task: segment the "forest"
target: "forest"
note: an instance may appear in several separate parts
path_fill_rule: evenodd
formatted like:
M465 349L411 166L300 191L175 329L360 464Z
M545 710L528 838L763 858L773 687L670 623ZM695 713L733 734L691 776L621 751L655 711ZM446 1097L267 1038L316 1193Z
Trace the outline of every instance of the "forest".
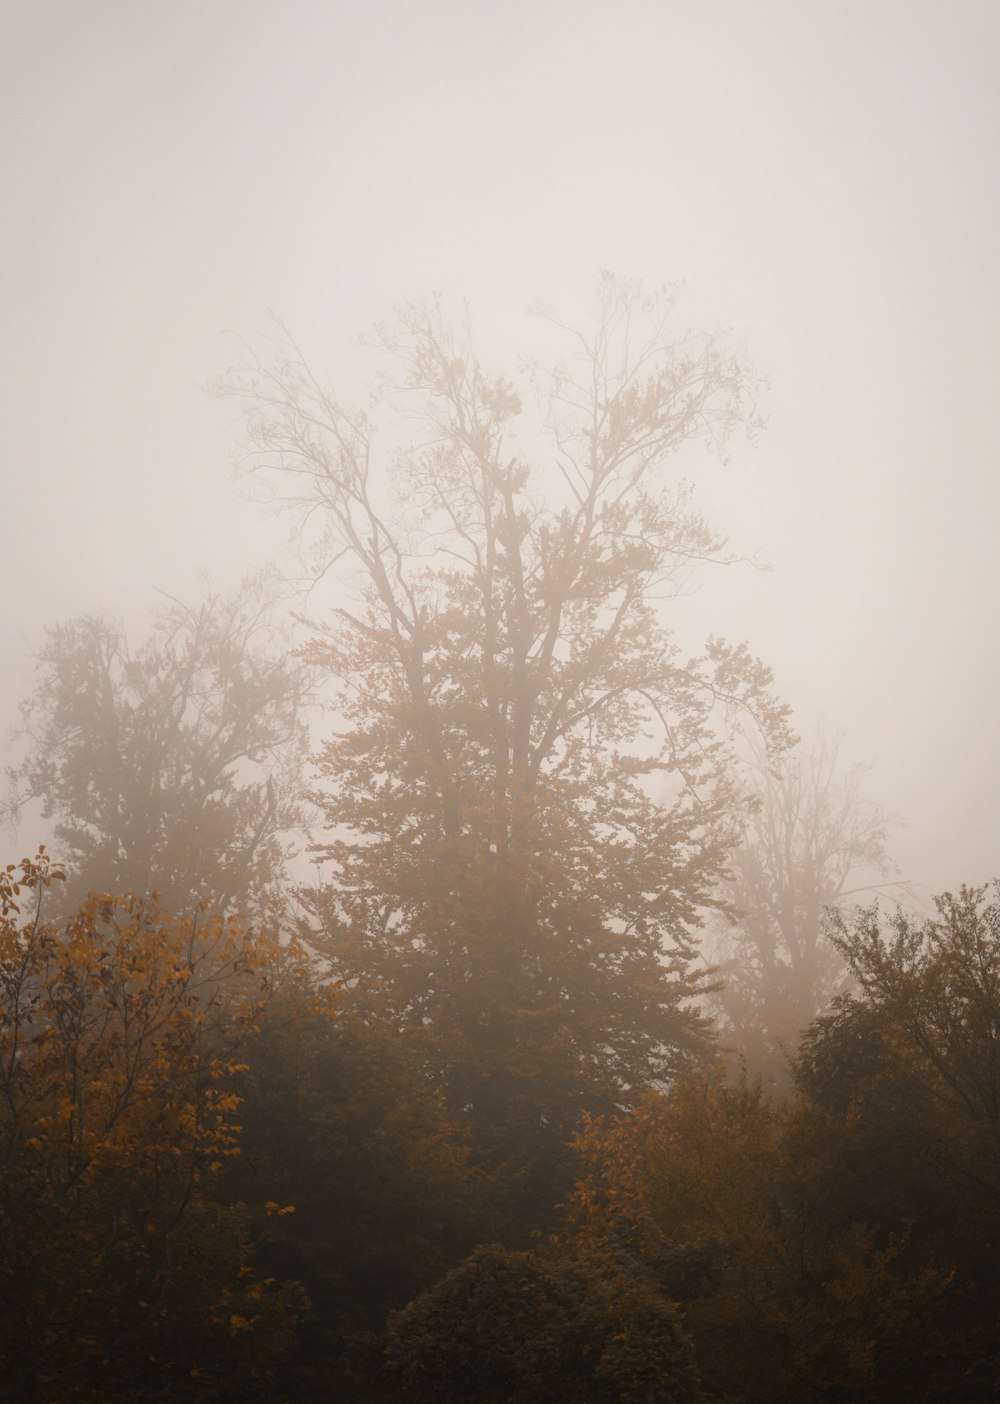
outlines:
M692 653L682 641L692 582L704 571L738 572L736 551L699 510L694 477L762 428L760 376L724 336L686 329L674 296L604 273L587 326L536 309L542 354L498 375L439 302L404 305L363 344L377 370L367 399L351 402L325 381L278 320L215 387L239 412L238 476L290 525L288 561L193 602L162 597L141 640L111 616L68 619L47 630L7 765L6 818L38 814L46 846L0 871L0 1398L42 1404L76 1401L356 1401L774 1404L993 1400L1000 1395L1000 887L966 887L917 909L891 861L892 822L834 736L805 737L751 644L710 636Z

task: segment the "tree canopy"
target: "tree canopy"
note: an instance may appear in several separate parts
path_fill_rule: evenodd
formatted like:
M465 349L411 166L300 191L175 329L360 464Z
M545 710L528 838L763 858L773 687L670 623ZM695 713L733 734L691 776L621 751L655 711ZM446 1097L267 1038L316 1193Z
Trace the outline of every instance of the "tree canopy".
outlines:
M566 1136L585 1105L613 1105L705 1054L690 965L693 935L740 828L740 805L724 724L751 719L776 749L787 743L786 710L771 694L771 675L746 648L711 639L701 657L685 658L671 637L665 611L695 563L727 556L673 465L680 448L702 440L718 450L735 429L757 429L756 376L717 337L672 331L672 299L604 275L590 331L558 327L570 352L551 372L534 365L521 386L484 368L467 331L452 331L439 304L407 306L370 341L387 365L370 410L352 409L319 379L283 328L269 358L254 357L230 375L227 388L244 404L247 433L242 466L297 515L319 573L337 570L342 594L331 616L317 624L307 659L336 684L339 727L321 746L314 796L330 827L318 849L324 880L311 895L324 949L350 988L350 1003L407 1035L455 1112L467 1115L500 1155L527 1154L541 1133Z
M92 896L62 925L44 921L44 893L57 872L43 855L0 872L0 1350L5 1361L4 1398L135 1399L152 1375L173 1398L257 1398L270 1364L284 1353L307 1306L300 1288L253 1271L252 1213L222 1190L228 1166L241 1152L240 1104L247 1052L280 992L296 1018L331 1014L336 990L310 987L301 948L279 946L230 918L197 913L176 919L148 898Z
M301 765L307 740L303 706L307 691L305 669L274 644L268 617L272 601L261 577L228 594L210 594L195 607L172 600L161 610L146 641L132 648L121 624L106 618L84 616L51 628L37 658L37 684L22 706L23 759L7 771L15 811L29 801L39 800L68 875L69 908L90 889L120 893L157 891L167 906L181 908L207 897L224 907L260 911L274 900L290 829L303 821Z

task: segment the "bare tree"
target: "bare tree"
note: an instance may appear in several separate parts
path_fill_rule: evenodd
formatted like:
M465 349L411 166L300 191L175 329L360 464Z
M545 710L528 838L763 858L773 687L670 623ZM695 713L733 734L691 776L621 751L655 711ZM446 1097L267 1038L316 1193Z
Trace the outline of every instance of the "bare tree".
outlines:
M752 786L757 803L741 843L733 855L723 893L730 906L731 918L714 922L712 936L724 984L712 999L721 1018L723 1040L741 1052L752 1071L782 1080L786 1052L794 1051L802 1031L844 988L849 975L843 957L825 933L824 912L882 884L894 869L886 847L892 816L863 795L866 766L841 767L840 740L821 738L811 746L802 748L778 765L751 742Z

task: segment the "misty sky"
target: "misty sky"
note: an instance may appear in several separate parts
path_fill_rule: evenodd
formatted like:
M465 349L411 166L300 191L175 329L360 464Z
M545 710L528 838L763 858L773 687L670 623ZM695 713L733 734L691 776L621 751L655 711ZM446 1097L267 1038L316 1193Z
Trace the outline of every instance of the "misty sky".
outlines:
M908 820L892 844L904 875L933 890L1000 875L998 551L1000 323L1000 5L995 1L617 0L617 4L454 0L4 0L0 82L4 554L2 724L11 724L43 626L86 610L113 610L138 630L157 589L192 595L200 569L222 586L275 550L282 529L238 497L230 475L231 413L201 389L236 356L227 328L253 337L274 307L336 379L359 375L355 337L397 300L439 291L469 300L484 357L509 367L523 332L520 311L540 295L582 321L601 266L657 283L685 281L684 319L730 327L770 382L761 446L736 450L727 468L694 454L684 465L736 550L766 556L774 571L718 571L686 607L698 630L746 638L773 667L803 732L844 730L846 756L874 762L867 793Z

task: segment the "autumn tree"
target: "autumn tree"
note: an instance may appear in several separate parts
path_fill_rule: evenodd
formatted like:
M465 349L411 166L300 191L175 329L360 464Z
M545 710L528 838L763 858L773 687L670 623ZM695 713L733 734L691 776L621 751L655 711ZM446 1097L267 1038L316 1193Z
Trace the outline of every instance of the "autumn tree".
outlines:
M306 744L302 707L308 689L305 670L277 646L269 619L272 603L265 581L250 579L233 594L211 594L196 607L169 601L143 644L132 648L121 625L107 618L82 617L50 629L38 657L36 686L21 708L24 758L8 771L13 813L32 800L40 802L44 818L53 821L53 843L68 868L67 910L90 890L160 894L166 906L181 909L207 897L224 908L260 911L274 906L290 832L302 822L300 765Z
M961 1400L992 1399L1000 1373L995 1316L1000 1262L1000 884L940 895L933 918L917 917L902 908L883 912L876 903L854 914L832 913L831 935L854 977L855 989L809 1029L795 1066L803 1144L821 1188L828 1227L842 1233L844 1224L863 1219L877 1244L890 1248L912 1273L922 1264L931 1265L947 1286L934 1308L916 1322L909 1350L924 1372L926 1397Z
M671 330L672 299L604 274L593 327L582 334L547 318L568 352L554 370L528 369L519 384L485 368L467 330L452 331L438 303L407 306L369 342L386 366L370 410L352 408L316 376L283 327L266 356L252 356L226 380L243 405L248 432L240 464L293 512L319 575L335 571L342 591L331 616L317 624L308 659L337 683L339 727L320 749L315 797L329 824L312 904L324 949L351 991L346 1012L396 1031L445 1095L452 1114L469 1122L488 1163L525 1167L568 1136L584 1106L612 1107L705 1055L705 1025L691 1003L699 984L690 967L700 909L710 901L741 821L722 722L752 716L775 747L785 744L784 710L770 695L771 675L746 650L712 639L701 658L685 658L668 631L666 611L697 562L726 559L725 544L701 517L674 466L680 450L701 440L718 450L734 430L756 431L755 376L718 337Z
M972 1233L996 1217L1000 1193L1000 884L946 893L935 899L936 916L921 921L900 908L886 915L874 904L849 920L842 914L831 914L831 935L858 983L856 996L842 1000L828 1020L818 1022L806 1043L799 1068L800 1083L816 1101L821 1097L849 1121L869 1098L873 1109L863 1122L892 1124L900 1110L919 1130L920 1148L915 1157L929 1181L950 1183L952 1195L968 1204ZM836 1058L853 1070L853 1086L837 1071Z
M278 994L298 989L298 1015L324 1018L332 1011L331 991L309 989L301 950L278 947L218 914L173 919L153 901L92 896L64 925L46 923L41 900L53 873L43 857L0 873L0 1350L6 1365L0 1393L16 1399L257 1398L271 1367L291 1343L305 1304L297 1289L254 1272L250 1217L245 1206L220 1193L227 1166L241 1152L240 1084L249 1045Z
M958 1113L984 1125L1000 1137L1000 884L961 889L957 895L947 892L935 899L936 917L918 921L900 906L886 918L875 903L850 922L842 913L831 913L832 938L858 980L861 998L893 1020L913 1056L919 1059L927 1077L939 1080L939 1094L946 1097Z
M950 1287L950 1268L908 1251L904 1235L886 1237L869 1219L866 1200L839 1195L836 1165L825 1161L826 1143L807 1118L762 1096L760 1084L733 1081L718 1067L680 1079L667 1094L653 1094L620 1118L588 1123L577 1143L584 1169L569 1206L566 1245L629 1254L649 1271L664 1297L679 1302L709 1398L759 1404L797 1404L803 1400L907 1401L916 1398L980 1397L922 1392L936 1345L928 1339ZM829 1211L833 1199L848 1217Z
M842 767L839 741L823 738L776 761L750 739L748 744L750 788L754 801L741 842L729 859L729 872L722 889L729 911L713 921L707 949L717 960L723 983L710 1000L720 1017L721 1040L744 1058L750 1070L787 1089L789 1056L794 1053L801 1032L827 1008L849 979L846 960L827 934L826 911L869 891L892 871L886 843L892 820L886 811L863 794L866 766Z

